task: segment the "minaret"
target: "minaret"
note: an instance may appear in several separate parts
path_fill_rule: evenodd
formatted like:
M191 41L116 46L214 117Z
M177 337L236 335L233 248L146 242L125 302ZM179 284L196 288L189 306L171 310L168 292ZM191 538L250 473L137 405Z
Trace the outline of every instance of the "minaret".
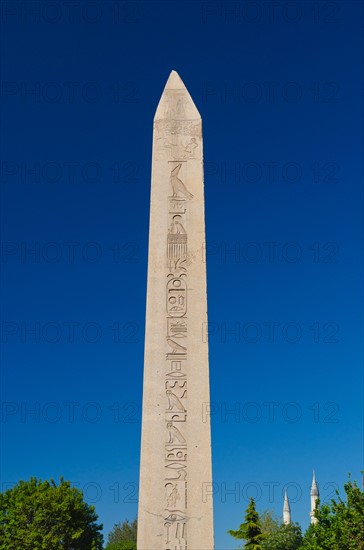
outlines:
M179 75L172 70L162 95L154 119L149 245L143 399L137 547L141 550L213 550L213 527L210 417L202 410L210 411L208 344L201 331L207 324L203 156L203 149L201 116Z
M285 490L284 500L283 513L283 522L286 526L287 525L291 523L291 511L287 493L287 490Z
M313 471L313 476L311 490L311 494L310 492L311 498L311 510L310 514L311 518L311 524L317 524L318 520L314 516L314 511L316 508L316 502L319 498L319 491L315 475L315 471Z

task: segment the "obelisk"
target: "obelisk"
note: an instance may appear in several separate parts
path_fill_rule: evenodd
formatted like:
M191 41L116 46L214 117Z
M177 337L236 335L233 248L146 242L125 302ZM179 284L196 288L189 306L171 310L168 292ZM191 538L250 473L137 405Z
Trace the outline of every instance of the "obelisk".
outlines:
M208 345L202 333L207 320L206 267L204 249L205 238L202 127L201 118L185 86L177 73L172 70L162 95L154 119L146 319L140 475L137 550L213 550L213 518L211 497L207 497L204 488L212 483L210 422L202 412L210 400L209 391Z

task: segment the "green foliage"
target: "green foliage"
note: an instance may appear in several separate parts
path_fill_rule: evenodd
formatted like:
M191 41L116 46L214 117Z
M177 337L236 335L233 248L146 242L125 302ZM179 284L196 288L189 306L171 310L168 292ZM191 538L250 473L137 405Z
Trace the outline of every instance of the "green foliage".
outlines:
M332 518L330 510L330 505L322 505L314 512L319 521L318 525L310 525L305 534L302 545L300 550L327 550L331 549L333 550L338 548L335 544L335 535L332 523Z
M112 531L108 534L108 543L105 550L136 550L137 534L137 519L136 519L131 523L127 520L122 523L115 524Z
M283 525L271 510L266 510L260 516L260 521L262 532L264 536L264 539L261 544L263 550L297 550L301 547L302 540L301 527L297 524Z
M245 550L262 550L262 540L265 538L262 532L259 515L255 507L255 502L253 498L251 498L245 516L245 522L241 524L238 530L229 530L228 533L236 539L242 539L246 540L244 547Z
M98 518L94 508L83 501L83 492L70 486L70 482L61 479L58 486L53 480L44 482L32 477L29 481L20 481L16 486L0 495L0 550L102 550L103 538L101 532L102 526L96 523Z
M260 521L262 532L264 535L268 536L277 531L279 527L280 523L280 520L275 515L273 510L266 510L261 514L260 515Z
M344 486L346 497L345 501L341 499L337 490L337 498L331 500L330 504L319 505L315 513L318 523L310 526L305 534L302 547L303 550L364 550L364 492L359 488L355 482L352 482L349 475L349 480Z
M288 525L282 524L277 526L275 530L272 531L262 543L262 550L297 550L301 547L302 539L301 527L297 524L290 524Z

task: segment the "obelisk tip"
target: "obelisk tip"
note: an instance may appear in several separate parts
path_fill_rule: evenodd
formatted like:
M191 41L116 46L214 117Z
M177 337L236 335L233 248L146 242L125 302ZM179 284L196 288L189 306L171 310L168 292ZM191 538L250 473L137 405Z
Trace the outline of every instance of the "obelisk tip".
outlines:
M185 88L185 86L177 71L173 70L172 70L169 76L166 84L165 89L181 89Z
M172 70L165 85L154 119L164 119L197 120L201 118L199 113L185 85L179 75L175 70Z

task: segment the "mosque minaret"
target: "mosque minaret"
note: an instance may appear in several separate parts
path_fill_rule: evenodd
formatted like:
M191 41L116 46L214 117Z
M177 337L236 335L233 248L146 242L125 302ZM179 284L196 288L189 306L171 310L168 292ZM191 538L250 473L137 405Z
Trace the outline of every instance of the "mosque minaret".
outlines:
M283 513L283 522L286 526L287 525L291 523L291 513L290 506L287 493L287 490L285 490L284 500Z
M313 476L311 490L310 497L311 495L311 510L310 514L311 518L311 524L317 524L318 520L314 517L314 512L317 506L317 500L319 500L319 491L315 475L315 473L313 470Z
M317 506L317 502L319 499L319 491L318 486L315 475L315 473L313 470L313 476L310 494L311 502L310 518L311 524L317 524L318 522L317 518L314 517L314 512ZM287 492L286 489L284 494L283 517L283 524L287 525L291 524L291 510Z

